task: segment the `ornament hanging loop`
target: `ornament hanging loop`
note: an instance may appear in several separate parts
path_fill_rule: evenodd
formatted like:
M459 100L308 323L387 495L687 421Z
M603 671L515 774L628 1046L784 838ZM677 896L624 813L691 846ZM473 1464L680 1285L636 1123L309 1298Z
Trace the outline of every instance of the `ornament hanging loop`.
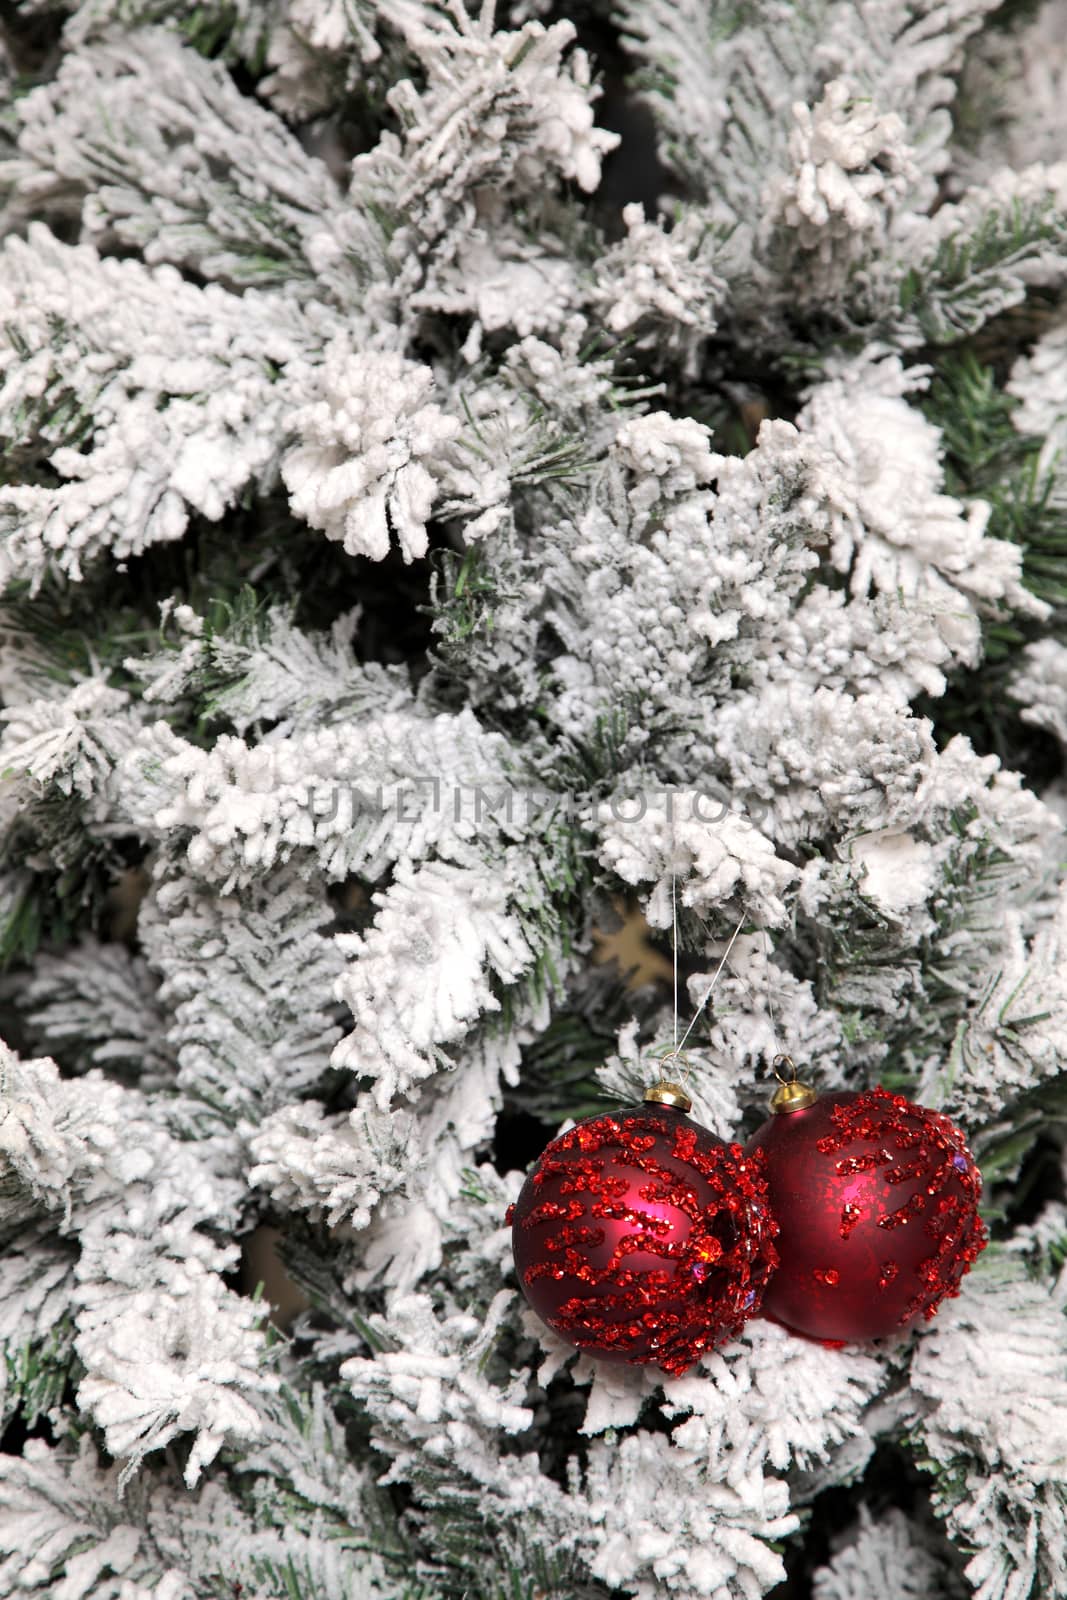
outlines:
M786 1114L809 1108L818 1098L816 1091L811 1086L799 1082L797 1068L791 1057L786 1054L779 1054L773 1061L773 1069L779 1085L772 1098L770 1108L775 1114ZM783 1075L784 1070L788 1072L788 1076Z
M776 1079L781 1085L786 1086L797 1082L798 1074L796 1066L791 1056L783 1052L774 1057L772 1064ZM783 1069L788 1069L789 1077L783 1076Z
M692 1069L685 1057L673 1046L659 1053L660 1076L645 1092L643 1098L645 1102L669 1106L687 1114L693 1105L685 1087L668 1075L680 1068L682 1076L687 1078Z

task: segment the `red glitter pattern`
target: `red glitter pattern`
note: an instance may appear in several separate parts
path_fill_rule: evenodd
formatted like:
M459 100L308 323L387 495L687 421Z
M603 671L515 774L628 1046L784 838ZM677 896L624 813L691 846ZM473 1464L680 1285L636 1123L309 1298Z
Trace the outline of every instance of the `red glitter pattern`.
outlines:
M763 1311L792 1329L826 1341L881 1337L933 1316L944 1298L958 1294L959 1282L984 1247L988 1235L977 1211L982 1179L961 1134L947 1118L879 1088L865 1093L821 1097L812 1107L772 1117L757 1133L749 1148L765 1156L771 1208L781 1227L777 1243L782 1262L765 1296Z
M739 1145L726 1145L674 1108L645 1104L588 1119L549 1144L509 1213L518 1278L532 1307L552 1329L581 1349L611 1360L658 1364L668 1373L681 1374L715 1344L734 1335L756 1310L778 1258L772 1241L777 1230L767 1207L761 1157L747 1157Z

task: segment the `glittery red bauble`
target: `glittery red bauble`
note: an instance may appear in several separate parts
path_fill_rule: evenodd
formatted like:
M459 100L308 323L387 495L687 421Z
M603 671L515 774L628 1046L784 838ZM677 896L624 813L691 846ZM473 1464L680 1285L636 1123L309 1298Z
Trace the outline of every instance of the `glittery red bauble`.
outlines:
M510 1211L517 1275L531 1306L550 1327L578 1348L609 1360L658 1364L667 1372L680 1375L714 1344L735 1333L757 1308L777 1260L760 1157L747 1158L738 1144L728 1146L675 1108L648 1102L587 1119L549 1143Z
M879 1088L868 1092L829 1094L805 1109L773 1115L750 1140L749 1153L763 1153L771 1208L779 1224L778 1251L781 1263L764 1297L763 1312L796 1332L832 1341L870 1339L899 1332L920 1317L932 1318L944 1297L957 1295L959 1282L984 1247L988 1235L977 1213L982 1178L961 1134L946 1117Z

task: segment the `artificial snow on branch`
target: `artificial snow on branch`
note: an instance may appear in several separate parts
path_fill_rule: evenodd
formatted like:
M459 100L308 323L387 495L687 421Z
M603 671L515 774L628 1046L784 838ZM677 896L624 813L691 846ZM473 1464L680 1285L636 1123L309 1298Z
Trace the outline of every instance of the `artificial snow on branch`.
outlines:
M294 303L189 284L170 266L151 270L135 259L101 258L90 245L65 246L38 223L25 239L6 238L0 275L0 439L7 447L37 453L51 470L0 488L0 578L39 585L51 570L77 577L105 550L121 561L156 543L181 539L192 510L216 521L247 486L269 484L279 461L285 403L273 371L300 352L307 325Z
M783 1582L823 1600L1053 1600L1067 1567L1063 1450L1065 947L1067 260L1063 0L804 0L795 6L640 0L563 11L540 0L20 0L0 8L0 1029L0 1599L83 1600L757 1600ZM993 1244L929 1325L865 1345L823 1346L758 1316L679 1376L578 1351L523 1306L507 1217L546 1142L640 1097L664 1070L687 1081L697 1121L741 1164L786 1053L824 1095L886 1087L956 1118L980 1165ZM667 1256L711 1297L726 1219L698 1257ZM556 1285L591 1241L570 1235L542 1260ZM608 1196L589 1232L633 1225ZM845 1298L823 1263L808 1292ZM663 1062L685 1032L688 1064Z

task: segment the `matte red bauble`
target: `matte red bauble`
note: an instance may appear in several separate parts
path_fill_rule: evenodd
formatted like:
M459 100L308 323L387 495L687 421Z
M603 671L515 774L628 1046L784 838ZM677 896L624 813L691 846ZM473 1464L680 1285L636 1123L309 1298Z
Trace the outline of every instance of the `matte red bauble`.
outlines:
M794 1082L778 1095L799 1109L782 1108L759 1129L747 1148L752 1157L763 1154L771 1208L779 1224L779 1266L763 1300L763 1312L795 1332L830 1341L873 1339L899 1332L921 1318L932 1318L944 1297L957 1295L959 1282L984 1247L988 1235L976 1209L981 1192L981 1176L960 1132L945 1116L881 1089L818 1097Z
M582 1350L609 1360L657 1364L669 1373L680 1374L717 1343L735 1333L756 1310L777 1260L760 1156L747 1158L739 1145L727 1145L684 1114L689 1102L675 1085L651 1088L647 1102L589 1118L550 1142L507 1216L513 1224L513 1249L519 1280L533 1309L559 1335ZM667 1092L667 1104L656 1101L657 1089Z

